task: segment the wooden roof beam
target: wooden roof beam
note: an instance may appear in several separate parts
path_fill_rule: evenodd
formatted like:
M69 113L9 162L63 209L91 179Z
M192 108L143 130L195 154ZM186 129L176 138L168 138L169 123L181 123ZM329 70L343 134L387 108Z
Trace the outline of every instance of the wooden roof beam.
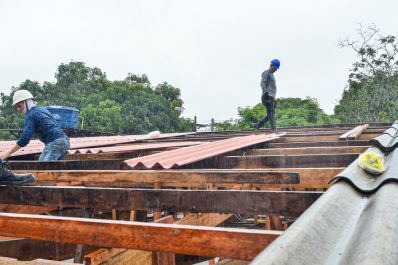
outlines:
M47 216L18 214L12 214L0 213L0 234L5 236L20 237L27 237L32 239L106 247L111 247L143 250L211 257L221 257L245 260L251 260L283 232L276 231L221 228L149 223L79 218L71 218Z
M163 189L138 189L104 188L64 187L27 186L21 187L14 187L6 186L0 188L0 203L9 204L18 204L63 207L91 208L96 209L137 210L150 210L179 212L203 212L253 214L269 214L296 217L306 210L314 201L322 195L322 192L301 192L279 191L217 190L185 190Z

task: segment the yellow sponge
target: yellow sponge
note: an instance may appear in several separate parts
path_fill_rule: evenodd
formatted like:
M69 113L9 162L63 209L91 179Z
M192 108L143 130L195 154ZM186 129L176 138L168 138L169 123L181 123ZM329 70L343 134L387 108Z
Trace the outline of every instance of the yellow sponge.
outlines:
M374 175L378 175L383 173L385 169L384 168L384 164L383 157L375 152L371 151L360 155L359 159L359 163L358 165L364 170L370 174Z

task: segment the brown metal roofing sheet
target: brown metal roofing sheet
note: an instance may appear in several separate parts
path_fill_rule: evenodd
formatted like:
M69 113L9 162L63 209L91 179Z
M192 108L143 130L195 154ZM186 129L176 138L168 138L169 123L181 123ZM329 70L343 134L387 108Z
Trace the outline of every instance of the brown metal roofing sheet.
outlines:
M89 137L71 138L71 149L100 146L104 146L108 145L126 143L139 141L141 140L156 139L172 137L190 134L193 133L165 133L167 134L151 135L138 135L116 136L109 136ZM34 154L42 152L44 145L41 141L37 140L32 140L27 146L22 148L11 156ZM0 144L0 153L8 151L15 143L15 141L2 141Z
M88 148L74 149L68 151L69 154L81 154L92 153L94 154L99 153L120 152L137 151L142 150L159 149L159 148L178 147L189 146L201 144L204 142L192 141L188 141L186 142L171 142L151 143L137 144L117 146L103 147Z
M155 168L166 168L164 169L176 168L180 166L185 165L222 154L235 150L260 143L279 138L279 135L273 134L261 134L257 135L251 135L238 137L206 143L197 146L187 147L142 157L130 159L123 162L130 168L141 168L143 167L148 169Z

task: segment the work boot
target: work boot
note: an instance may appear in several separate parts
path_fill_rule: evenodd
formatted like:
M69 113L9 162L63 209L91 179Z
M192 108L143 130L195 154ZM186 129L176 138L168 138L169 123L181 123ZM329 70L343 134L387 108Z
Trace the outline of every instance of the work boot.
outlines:
M0 185L11 185L9 186L18 185L26 185L35 181L35 177L31 174L30 173L26 174L16 174L12 171L10 170L8 165L4 161L0 166Z
M255 130L259 130L259 124L257 123L253 123L252 126Z

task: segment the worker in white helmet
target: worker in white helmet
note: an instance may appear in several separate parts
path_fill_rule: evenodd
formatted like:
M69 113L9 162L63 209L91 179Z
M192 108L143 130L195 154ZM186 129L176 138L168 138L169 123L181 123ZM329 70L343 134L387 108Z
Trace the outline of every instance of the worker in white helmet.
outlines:
M33 101L33 96L28 90L19 90L14 93L12 106L16 106L18 112L24 115L24 129L22 135L13 147L6 152L0 155L0 160L5 160L15 152L28 144L34 134L41 141L45 144L44 149L40 156L39 160L43 161L62 160L65 156L67 151L70 147L70 143L69 139L65 134L62 129L57 123L50 112L45 108L36 106L36 102Z

